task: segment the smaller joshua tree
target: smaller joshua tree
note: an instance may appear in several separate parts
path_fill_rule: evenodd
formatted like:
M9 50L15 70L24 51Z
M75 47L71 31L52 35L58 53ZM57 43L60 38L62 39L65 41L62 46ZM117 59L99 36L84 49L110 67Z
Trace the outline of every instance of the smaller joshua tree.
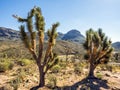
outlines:
M97 65L102 63L106 64L109 60L111 56L113 49L111 43L112 43L111 40L108 40L108 37L105 36L105 32L104 34L101 29L98 29L98 31L94 31L91 29L89 29L86 33L86 40L84 44L83 45L86 51L86 53L84 57L88 60L90 64L90 68L88 76L88 78L95 78L94 73L94 71Z
M48 70L54 66L56 63L57 65L58 60L57 56L54 52L53 54L53 47L55 44L57 36L56 28L59 26L59 23L57 23L53 24L51 29L47 31L48 39L48 44L45 54L43 54L44 50L43 52L44 40L44 30L45 32L44 25L45 27L44 19L42 15L41 11L39 7L34 7L28 14L27 18L24 18L26 19L20 17L16 15L13 15L13 17L15 17L19 22L26 23L28 32L29 33L25 32L25 28L22 24L20 27L21 34L21 38L25 45L28 49L32 55L35 60L38 67L40 76L39 77L40 81L39 79L39 84L38 88L41 87L43 87L45 84L45 76ZM36 49L37 45L37 40L38 42L38 50ZM33 20L36 23L34 24L33 25ZM34 27L35 24L35 29Z
M69 58L69 54L71 53L71 50L68 46L64 45L65 52L66 58L66 62L67 62Z

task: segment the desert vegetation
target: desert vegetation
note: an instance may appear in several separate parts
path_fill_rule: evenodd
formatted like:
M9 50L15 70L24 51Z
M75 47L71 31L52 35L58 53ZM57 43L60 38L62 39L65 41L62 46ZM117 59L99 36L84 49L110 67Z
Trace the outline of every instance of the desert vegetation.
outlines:
M45 86L41 88L38 89L43 90L55 90L53 89L60 90L68 90L73 89L71 90L82 89L86 89L95 90L96 88L99 90L100 88L104 90L105 89L111 90L112 89L119 89L119 80L120 67L115 65L109 64L102 64L97 66L94 72L95 72L94 76L95 74L96 79L86 79L89 73L89 66L88 61L84 60L86 61L81 60L79 61L75 61L74 56L73 57L69 57L69 60L66 65L66 60L65 56L61 56L63 57L59 57L60 60L57 65L53 66L46 74L45 79ZM10 69L8 69L0 74L2 79L1 79L2 81L0 85L1 88L9 90L28 90L32 88L30 87L34 87L34 86L39 84L39 71L36 64L34 60L22 59L24 60L17 60L11 59L11 60L13 63L13 67ZM29 60L29 64L28 62ZM22 65L21 63L22 61ZM24 64L25 63L27 64ZM95 83L97 84L94 84Z
M2 41L0 44L0 90L119 90L120 88L120 65L115 63L115 65L113 62L118 59L118 56L112 54L114 50L112 46L112 41L108 39L108 37L104 35L106 34L100 29L99 28L96 32L92 29L88 29L90 30L86 31L86 35L85 42L82 44L73 44L72 42L66 41L56 41L57 35L57 34L56 30L59 25L59 23L57 23L53 24L51 28L47 31L48 40L47 41L43 38L45 38L45 26L44 17L42 16L41 9L38 7L34 7L28 14L27 18L22 18L16 15L12 15L21 23L25 23L26 27L23 25L20 26L21 37L22 41ZM77 52L76 49L80 49ZM26 31L27 28L27 33Z

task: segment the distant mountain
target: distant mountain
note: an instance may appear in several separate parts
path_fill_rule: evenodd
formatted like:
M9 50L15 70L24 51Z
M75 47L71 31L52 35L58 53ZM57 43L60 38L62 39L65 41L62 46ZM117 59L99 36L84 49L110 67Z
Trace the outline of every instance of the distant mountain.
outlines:
M9 28L0 27L0 40L13 39L15 40L20 38L20 32Z
M8 40L6 39L11 40L19 40L20 38L20 32L16 30L10 29L11 28L0 27L0 40ZM61 40L61 38L65 35L60 32L58 32L58 36L57 39L60 40ZM46 32L45 34L45 40L47 40L48 39L47 34Z
M75 29L73 29L69 31L65 34L64 34L60 32L58 32L58 35L57 40L62 40L69 41L73 42L82 43L85 41L85 37L81 34L81 32ZM9 28L1 27L0 28L0 40L20 40L20 32ZM120 50L120 42L116 42L111 45L116 49L114 50ZM45 40L49 39L48 38L46 32L45 35Z
M62 37L62 40L73 41L74 42L83 43L85 41L85 37L80 33L82 32L77 31L79 30L74 29L69 31Z
M116 42L111 45L116 49L114 50L120 50L120 42Z
M62 40L62 39L64 35L63 33L59 32L58 33L58 37L57 38L58 40Z
M60 32L58 32L58 35L57 40L63 40L75 42L79 43L83 43L85 39L84 37L78 30L74 29L72 30L71 30L65 34L64 34ZM8 39L13 40L19 40L20 38L20 32L9 28L1 27L0 28L0 40L4 40ZM45 40L49 39L48 38L46 32L45 35Z

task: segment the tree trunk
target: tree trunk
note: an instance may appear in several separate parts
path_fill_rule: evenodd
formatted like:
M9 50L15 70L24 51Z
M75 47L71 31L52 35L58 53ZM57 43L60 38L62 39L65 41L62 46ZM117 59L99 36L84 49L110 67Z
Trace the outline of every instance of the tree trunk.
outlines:
M39 87L43 87L45 84L45 75L43 67L39 67Z
M68 54L66 54L66 63L68 60Z
M90 68L88 76L88 78L95 78L94 74L95 66L93 63L90 63Z
M37 90L45 85L45 75L44 71L43 66L39 66L38 64L39 74L39 85L31 88L30 90Z

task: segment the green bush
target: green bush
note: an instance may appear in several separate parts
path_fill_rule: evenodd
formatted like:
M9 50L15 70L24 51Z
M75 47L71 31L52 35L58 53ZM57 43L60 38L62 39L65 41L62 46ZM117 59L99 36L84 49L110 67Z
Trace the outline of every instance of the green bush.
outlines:
M102 79L103 75L100 73L96 73L96 77L100 79Z
M32 62L32 60L26 59L22 59L18 61L18 65L25 66L30 65Z
M66 62L61 60L58 64L62 69L66 69Z
M8 70L11 70L13 68L14 64L11 62L9 61L11 60L1 60L0 63L0 72L4 72Z
M58 73L60 71L61 67L59 65L55 65L52 69L51 67L51 72L56 73Z
M57 80L55 76L51 75L48 77L49 82L48 80L48 82L47 87L52 89L56 87L57 83Z

